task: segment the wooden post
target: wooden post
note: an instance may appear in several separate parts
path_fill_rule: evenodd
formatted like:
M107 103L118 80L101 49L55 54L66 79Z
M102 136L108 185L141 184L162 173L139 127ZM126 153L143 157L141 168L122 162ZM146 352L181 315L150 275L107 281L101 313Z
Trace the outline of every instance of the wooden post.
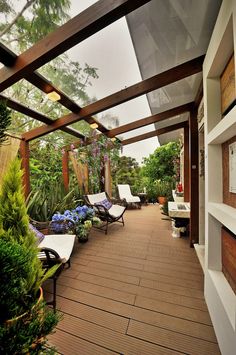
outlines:
M65 189L67 192L69 189L69 153L68 151L64 151L62 157L62 167L63 181Z
M111 199L112 195L112 184L111 171L111 167L110 160L108 160L104 163L105 165L104 167L105 171L104 175L105 179L105 193L106 191L108 195Z
M189 125L186 125L184 128L184 200L185 202L189 202L189 194L190 190L189 181L189 173L190 175L189 166L189 153L190 155L189 148Z
M23 183L24 189L25 199L27 198L30 192L30 178L29 159L30 154L29 145L29 141L22 140L20 144L20 153L22 161L23 177Z
M198 166L199 168L198 159L198 130L197 113L197 109L193 108L190 112L190 118L189 122L190 128L190 211L191 209L190 216L190 245L192 248L194 243L198 243L199 239L199 179Z

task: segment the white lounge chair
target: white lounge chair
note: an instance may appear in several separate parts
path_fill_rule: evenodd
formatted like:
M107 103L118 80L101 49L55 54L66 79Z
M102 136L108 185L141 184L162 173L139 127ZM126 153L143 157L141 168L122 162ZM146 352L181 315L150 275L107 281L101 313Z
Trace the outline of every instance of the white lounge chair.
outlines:
M43 269L47 270L56 264L60 264L60 266L54 274L50 278L53 282L53 296L52 301L46 303L49 305L52 305L55 312L56 306L56 283L58 278L66 263L68 264L68 267L70 267L70 259L73 249L76 235L64 234L58 234L56 235L45 235L44 239L40 243L38 246L39 250L38 256L42 263Z
M129 204L137 204L140 209L141 207L141 201L139 197L140 196L133 196L131 192L130 187L128 184L119 184L117 185L118 189L119 197L121 199L125 199L126 203Z
M121 204L112 204L111 200L106 192L101 193L85 195L84 197L85 201L86 204L94 209L97 215L104 223L101 227L96 227L96 228L104 230L107 235L108 225L114 222L118 222L123 224L124 227L124 222L123 215L126 209L126 206L122 205L122 201Z

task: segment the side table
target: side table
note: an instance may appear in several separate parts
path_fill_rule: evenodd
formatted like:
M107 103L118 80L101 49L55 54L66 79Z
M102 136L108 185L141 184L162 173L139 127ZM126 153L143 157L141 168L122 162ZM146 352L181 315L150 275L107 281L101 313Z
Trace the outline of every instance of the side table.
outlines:
M140 193L136 194L138 195L141 201L141 204L144 205L144 204L147 205L148 204L147 199L147 193Z

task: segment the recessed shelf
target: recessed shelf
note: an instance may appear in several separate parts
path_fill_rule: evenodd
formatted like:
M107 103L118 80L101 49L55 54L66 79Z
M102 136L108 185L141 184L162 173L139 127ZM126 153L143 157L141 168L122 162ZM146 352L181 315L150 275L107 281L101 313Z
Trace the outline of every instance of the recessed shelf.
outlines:
M236 209L232 207L222 203L218 203L210 202L208 204L208 212L223 225L225 226L235 234L236 234Z
M228 140L234 136L235 136L236 128L236 106L234 106L226 116L210 131L207 137L207 143L210 144L221 144Z

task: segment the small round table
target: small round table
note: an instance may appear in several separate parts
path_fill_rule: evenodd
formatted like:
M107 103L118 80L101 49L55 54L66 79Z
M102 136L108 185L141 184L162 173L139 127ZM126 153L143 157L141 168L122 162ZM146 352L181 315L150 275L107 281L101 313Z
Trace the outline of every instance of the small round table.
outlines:
M147 193L138 193L138 195L141 201L141 204L144 205L144 204L147 205Z

